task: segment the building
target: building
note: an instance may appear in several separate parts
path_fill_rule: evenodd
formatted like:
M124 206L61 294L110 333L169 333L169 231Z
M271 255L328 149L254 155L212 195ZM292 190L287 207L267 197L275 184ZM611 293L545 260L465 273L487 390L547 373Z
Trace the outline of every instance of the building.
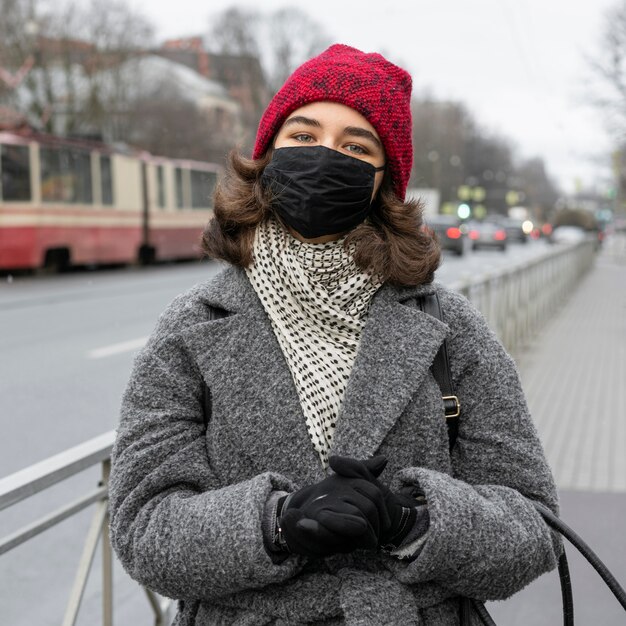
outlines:
M223 85L232 98L241 104L243 119L248 131L253 136L262 113L271 99L272 94L268 86L259 60L256 56L248 55L217 54L206 51L202 37L194 37L168 40L158 49L152 52L187 67L208 79L215 81Z

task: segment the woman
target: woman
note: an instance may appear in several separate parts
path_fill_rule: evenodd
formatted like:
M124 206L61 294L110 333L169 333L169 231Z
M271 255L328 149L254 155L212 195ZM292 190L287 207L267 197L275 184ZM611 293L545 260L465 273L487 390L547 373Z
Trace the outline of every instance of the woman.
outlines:
M231 264L218 277L177 298L160 319L150 341L137 360L123 402L111 480L111 538L118 555L130 575L145 586L180 601L176 624L204 626L215 624L405 624L445 626L459 623L459 598L504 599L556 564L558 545L529 500L538 500L556 510L555 485L530 418L513 362L467 300L431 282L439 260L439 249L421 228L420 206L403 200L412 163L409 74L380 57L337 44L297 69L270 103L260 123L252 161L233 153L229 171L215 194L215 216L203 235L206 252ZM457 444L450 453L440 390L429 368L446 338L453 380L462 408ZM419 311L414 299L437 291L443 310L444 322Z

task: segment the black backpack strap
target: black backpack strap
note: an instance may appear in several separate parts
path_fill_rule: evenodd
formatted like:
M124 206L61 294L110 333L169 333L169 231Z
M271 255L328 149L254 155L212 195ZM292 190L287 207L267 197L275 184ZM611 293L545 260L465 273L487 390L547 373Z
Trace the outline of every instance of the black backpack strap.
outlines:
M206 430L212 411L212 403L211 390L205 381L203 392L203 419L204 427ZM229 314L222 309L209 306L207 306L209 314L209 320L219 319L227 316Z
M461 406L453 388L446 340L444 340L437 353L431 367L431 371L441 390L446 421L448 429L450 451L454 447L458 435L459 421ZM417 302L420 309L424 312L438 319L443 321L443 315L438 295L435 291L435 293L418 297Z

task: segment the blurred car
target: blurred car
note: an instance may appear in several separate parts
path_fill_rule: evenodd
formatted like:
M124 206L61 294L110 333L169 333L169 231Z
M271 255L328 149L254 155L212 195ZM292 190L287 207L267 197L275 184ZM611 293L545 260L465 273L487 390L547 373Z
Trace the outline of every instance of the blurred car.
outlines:
M468 225L468 236L472 243L472 249L476 250L480 248L495 248L504 251L507 249L507 232L502 224L490 221L485 221L481 222L473 222Z
M575 243L583 241L587 238L587 234L585 230L579 226L569 225L562 225L554 227L549 237L549 241L552 243Z
M549 241L553 230L553 226L550 222L545 222L541 227L541 236L547 238Z
M518 220L510 218L505 218L500 223L505 230L507 235L507 242L527 243L529 234L533 231L533 224L528 220Z
M433 232L436 236L442 249L450 251L460 256L464 254L464 235L461 228L460 220L456 217L452 215L433 215L425 218L425 229Z

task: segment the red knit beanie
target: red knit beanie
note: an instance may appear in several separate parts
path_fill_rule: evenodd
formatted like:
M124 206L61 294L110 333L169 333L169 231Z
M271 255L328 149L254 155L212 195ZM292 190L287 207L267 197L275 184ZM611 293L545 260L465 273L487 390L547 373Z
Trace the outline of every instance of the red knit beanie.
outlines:
M412 124L410 102L412 81L409 74L377 53L364 53L347 45L336 44L299 67L291 75L269 104L260 121L253 153L253 159L260 158L266 151L285 120L296 109L310 103L320 101L330 101L346 105L362 114L376 130L382 141L386 156L386 168L390 173L395 193L400 199L404 199L412 165Z

